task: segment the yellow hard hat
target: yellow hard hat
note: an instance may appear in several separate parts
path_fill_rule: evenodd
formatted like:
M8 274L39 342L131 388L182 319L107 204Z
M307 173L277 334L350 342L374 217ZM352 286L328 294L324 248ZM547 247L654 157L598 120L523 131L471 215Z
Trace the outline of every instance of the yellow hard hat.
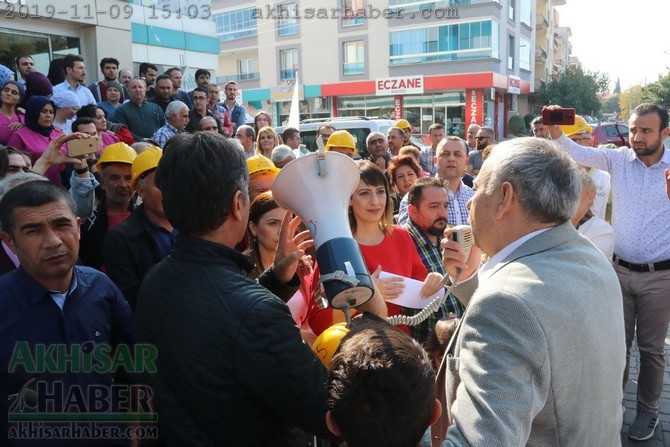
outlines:
M411 129L412 127L412 125L405 119L401 119L396 122L396 127L397 127L404 130L405 129Z
M575 123L572 125L561 125L560 127L564 134L569 137L573 135L579 134L587 132L592 134L592 128L586 121L582 116L576 115L575 118Z
M136 190L137 183L140 177L145 173L156 168L162 156L163 152L159 147L153 146L139 154L134 160L132 164L131 171L132 178L131 181L131 187Z
M133 162L137 155L136 151L126 143L120 142L109 145L105 148L96 164L98 169L102 169L106 163L123 163L132 165Z
M254 174L261 172L268 172L275 175L280 171L270 159L262 155L258 154L247 159L247 164L249 175L251 176Z
M343 338L349 331L345 323L343 322L331 326L318 336L312 346L312 349L326 367L330 367L331 361L334 354L337 350Z
M340 130L333 133L329 137L324 149L327 151L331 150L332 147L341 147L351 149L353 153L357 150L354 138L350 133L344 130Z

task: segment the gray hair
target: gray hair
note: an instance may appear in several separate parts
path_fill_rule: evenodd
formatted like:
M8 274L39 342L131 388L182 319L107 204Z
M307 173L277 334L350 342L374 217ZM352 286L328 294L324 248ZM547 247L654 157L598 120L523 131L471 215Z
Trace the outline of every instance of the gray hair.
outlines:
M165 115L168 118L179 113L185 107L188 111L188 106L184 103L180 101L176 100L170 102L166 108Z
M272 162L276 164L281 162L285 160L289 157L295 158L293 150L287 145L282 144L277 146L272 150L271 155Z
M378 138L380 137L384 139L385 143L387 141L387 137L381 132L376 131L374 132L369 133L366 139L366 147L369 146L369 143L371 139Z
M21 172L4 178L0 180L0 201L8 191L19 185L32 181L48 181L48 179L41 175L34 172Z
M531 221L546 223L561 223L570 219L575 212L579 202L581 193L581 181L578 167L571 157L549 140L527 137L505 141L497 145L483 164L482 169L487 168L484 179L484 193L490 195L506 182L512 185L519 198L519 202Z

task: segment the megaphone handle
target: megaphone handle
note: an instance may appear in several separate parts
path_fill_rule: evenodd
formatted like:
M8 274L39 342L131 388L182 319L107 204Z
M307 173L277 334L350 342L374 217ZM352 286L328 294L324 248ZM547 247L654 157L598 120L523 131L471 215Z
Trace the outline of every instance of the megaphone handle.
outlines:
M342 312L344 313L346 325L347 328L350 328L351 320L350 312L350 308L349 306L345 306L341 308Z

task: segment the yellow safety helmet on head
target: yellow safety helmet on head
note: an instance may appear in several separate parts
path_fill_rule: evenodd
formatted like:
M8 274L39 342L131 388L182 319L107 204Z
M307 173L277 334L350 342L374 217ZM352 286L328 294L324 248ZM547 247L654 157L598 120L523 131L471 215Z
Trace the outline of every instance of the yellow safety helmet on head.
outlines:
M592 133L593 129L586 121L582 116L576 115L575 118L575 123L572 125L561 125L560 127L564 134L569 137L577 134L586 133L584 132Z
M98 169L103 169L106 164L113 163L123 163L131 165L137 156L136 152L133 148L122 142L118 142L110 145L105 148L96 164Z
M159 162L162 156L163 150L155 146L154 146L139 154L133 161L131 169L131 187L135 190L137 186L137 182L142 178L144 174L157 168Z
M396 127L397 127L404 130L407 129L411 129L412 127L410 123L405 119L401 119L396 122Z
M280 171L270 159L260 154L256 154L246 160L248 169L249 176L253 176L254 174L262 172L266 172L270 173L274 176Z
M349 331L345 322L341 322L331 326L319 335L312 345L312 350L320 359L327 368L330 367L331 361L333 356L337 350L342 340L347 334Z
M333 133L329 137L324 149L327 151L334 147L339 147L351 149L352 152L356 152L357 149L354 138L350 133L344 130L340 130Z

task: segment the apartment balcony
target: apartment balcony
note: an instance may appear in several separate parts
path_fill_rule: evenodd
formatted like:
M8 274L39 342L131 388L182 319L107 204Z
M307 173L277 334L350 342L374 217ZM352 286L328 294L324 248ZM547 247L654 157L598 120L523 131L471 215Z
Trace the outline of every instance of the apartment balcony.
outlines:
M535 53L536 63L541 62L546 62L548 56L546 50L542 48L538 48Z

